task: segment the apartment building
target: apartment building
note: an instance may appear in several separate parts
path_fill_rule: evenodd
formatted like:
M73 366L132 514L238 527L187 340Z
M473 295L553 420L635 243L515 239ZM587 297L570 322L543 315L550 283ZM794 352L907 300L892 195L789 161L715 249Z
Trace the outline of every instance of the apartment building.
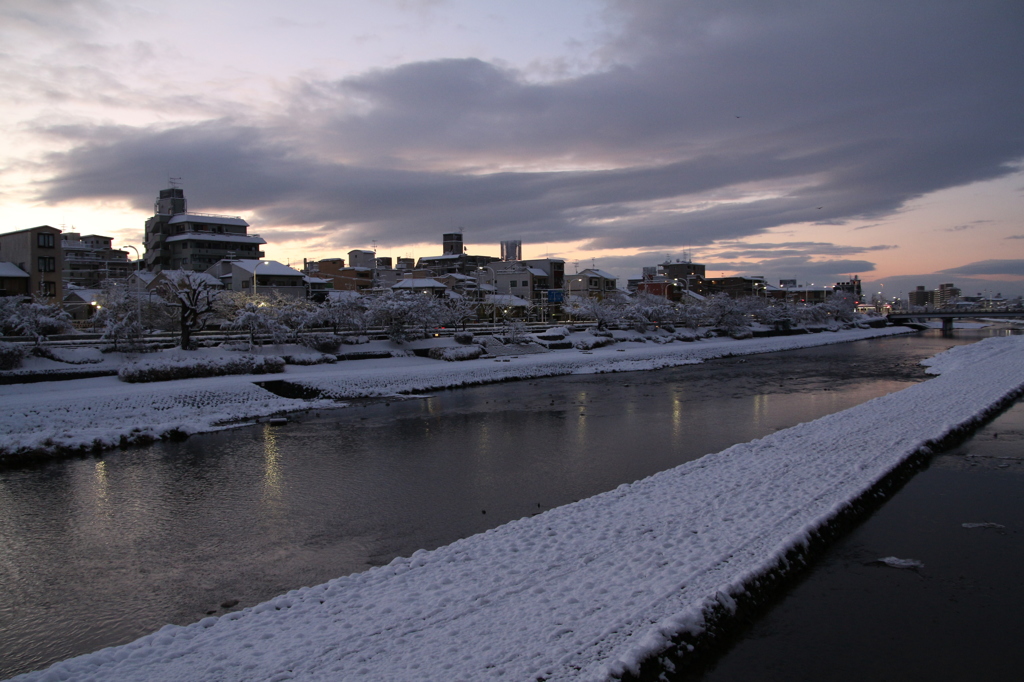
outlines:
M61 230L48 225L44 225L31 228L0 234L0 262L8 262L28 275L27 294L32 295L40 295L51 302L60 303L64 294L62 281L64 262L60 241Z

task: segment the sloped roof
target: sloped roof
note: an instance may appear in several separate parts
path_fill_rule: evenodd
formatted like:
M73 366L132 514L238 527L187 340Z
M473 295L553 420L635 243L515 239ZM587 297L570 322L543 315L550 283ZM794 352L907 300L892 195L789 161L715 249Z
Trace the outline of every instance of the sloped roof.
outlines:
M393 289L436 289L438 288L447 289L446 285L433 279L406 279L400 281L391 287Z
M27 278L31 276L12 263L8 262L0 262L0 277L8 278L19 277Z
M511 294L490 294L484 296L485 302L503 306L516 307L526 307L531 305L531 303L525 299Z
M274 276L282 276L303 277L303 273L291 267L272 260L241 259L239 260L231 261L232 265L237 267L251 274L258 269L257 275Z

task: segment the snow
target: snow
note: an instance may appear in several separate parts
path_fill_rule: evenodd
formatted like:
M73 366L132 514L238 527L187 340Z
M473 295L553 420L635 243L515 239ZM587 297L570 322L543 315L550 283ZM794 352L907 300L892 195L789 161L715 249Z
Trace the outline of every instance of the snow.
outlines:
M676 635L702 632L708 612L736 609L736 600L761 576L787 564L786 556L909 457L984 416L1024 387L1024 337L1000 337L953 349L929 363L938 377L839 413L715 453L615 490L507 524L430 552L422 550L378 568L293 591L260 605L183 627L169 626L134 642L78 657L17 680L285 680L352 680L610 679L635 670L641 661L665 649ZM886 557L880 563L918 569L919 561Z

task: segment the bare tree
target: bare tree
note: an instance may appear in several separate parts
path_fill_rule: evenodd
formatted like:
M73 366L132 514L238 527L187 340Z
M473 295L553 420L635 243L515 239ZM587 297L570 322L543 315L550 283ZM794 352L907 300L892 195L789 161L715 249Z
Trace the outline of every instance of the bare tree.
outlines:
M160 272L162 277L157 289L164 300L164 306L176 313L181 339L180 347L184 350L192 349L191 337L194 332L204 329L208 320L215 312L215 304L220 292L210 276L200 272L181 270L168 270Z

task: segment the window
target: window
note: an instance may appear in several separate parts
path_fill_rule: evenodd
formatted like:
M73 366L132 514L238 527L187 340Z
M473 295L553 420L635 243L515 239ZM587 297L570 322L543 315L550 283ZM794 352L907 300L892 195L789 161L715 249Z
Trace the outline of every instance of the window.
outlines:
M55 257L39 256L37 264L38 272L55 272Z
M517 285L517 281L514 280L510 282L510 288L515 288Z
M527 281L522 281L522 285L523 287L527 287L529 286L529 282Z
M55 244L54 233L37 233L37 246L41 248L54 248Z
M41 283L44 296L49 297L56 297L56 282L45 281Z

